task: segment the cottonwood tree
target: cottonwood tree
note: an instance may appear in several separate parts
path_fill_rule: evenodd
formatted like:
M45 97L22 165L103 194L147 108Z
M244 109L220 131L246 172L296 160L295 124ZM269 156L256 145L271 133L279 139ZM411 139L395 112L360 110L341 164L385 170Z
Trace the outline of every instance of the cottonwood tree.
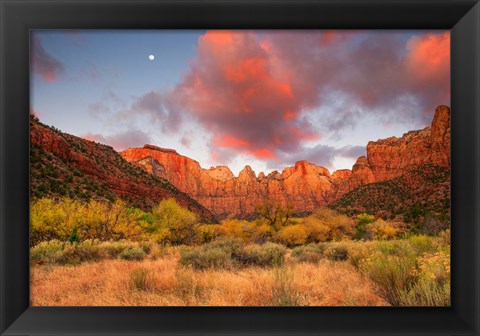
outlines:
M161 201L158 206L152 210L153 224L152 222L153 234L157 241L164 243L169 242L174 245L183 244L191 244L194 242L197 233L196 226L198 226L198 216L192 212L178 204L174 198L169 198Z
M269 222L277 231L288 224L290 219L294 213L294 209L292 204L288 202L285 206L279 201L269 198L264 198L256 207L256 213Z

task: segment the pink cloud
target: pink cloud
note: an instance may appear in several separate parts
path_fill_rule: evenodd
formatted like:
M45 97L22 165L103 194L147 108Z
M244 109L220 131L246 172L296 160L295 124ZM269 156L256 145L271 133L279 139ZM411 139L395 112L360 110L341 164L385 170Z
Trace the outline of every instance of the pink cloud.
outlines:
M196 117L205 128L214 134L213 144L217 147L231 150L261 158L275 158L277 151L299 146L302 141L310 139L315 135L309 124L304 123L301 130L297 122L302 106L302 101L298 99L288 75L284 72L278 70L270 55L267 45L252 32L210 31L199 38L197 57L192 61L189 73L175 90L173 94L178 105Z
M33 73L39 75L45 82L52 83L57 81L64 70L64 67L62 63L47 52L44 48L39 38L34 36L33 34L31 44L31 55L30 60Z
M111 146L117 151L121 151L127 148L140 147L151 142L150 136L143 132L138 130L128 130L128 131L116 133L111 135L105 136L99 134L95 134L89 133L81 135L81 137L87 140L93 141Z
M426 124L431 121L435 107L440 104L449 104L450 93L449 74L449 32L428 32L409 36L405 33L352 31L256 31L209 31L199 38L196 56L192 59L188 70L181 82L169 92L150 92L137 99L128 114L146 113L161 124L165 131L178 130L184 117L193 117L212 137L209 147L214 160L231 160L235 155L245 154L274 163L304 152L306 141L316 141L325 136L334 138L351 129L356 122L365 116L377 118L382 123L409 123ZM330 112L315 119L308 113L325 108ZM340 153L330 148L323 147L313 153Z

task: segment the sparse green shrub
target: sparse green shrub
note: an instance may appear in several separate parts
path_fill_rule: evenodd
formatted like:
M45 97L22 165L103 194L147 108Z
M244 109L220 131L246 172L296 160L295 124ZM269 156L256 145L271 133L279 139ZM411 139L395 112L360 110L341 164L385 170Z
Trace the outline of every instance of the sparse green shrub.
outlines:
M339 245L331 245L329 244L325 249L322 254L328 259L334 261L344 261L348 259L348 250L345 246Z
M410 244L418 255L421 255L427 252L431 252L435 250L434 241L435 240L431 237L423 235L417 235L409 238L409 242Z
M97 261L101 259L101 255L100 251L101 249L98 242L91 240L87 240L82 243L73 243L74 251L75 256L78 258L78 262L91 261Z
M189 250L182 251L179 262L184 266L188 266L190 265L196 270L204 270L210 268L225 269L229 269L233 267L233 263L230 255L224 250L218 247L208 248L200 248L202 247Z
M155 280L153 275L146 269L140 268L131 272L130 277L130 288L143 291L150 291L154 290Z
M400 254L386 253L378 250L360 263L360 269L366 274L378 285L381 296L391 304L397 306L401 304L401 299L403 292L414 284L414 278L412 271L415 266L417 257L414 253Z
M324 245L316 244L308 244L310 245L296 247L292 252L291 256L298 261L303 262L317 263L323 258Z
M279 266L283 264L286 250L284 246L278 244L270 243L265 243L264 245L260 245L254 244L248 245L239 253L235 256L235 260L244 266L252 265L264 267Z
M421 279L414 284L410 290L406 291L402 291L400 297L400 301L402 306L450 306L450 282L443 284L439 284L425 279Z
M363 214L358 214L356 218L357 219L357 223L355 236L354 238L358 240L364 239L367 231L366 230L366 226L371 223L375 222L375 217L366 213L361 213Z
M67 264L77 264L83 262L96 261L108 258L121 258L127 260L142 260L154 247L151 242L130 242L125 240L117 242L108 241L106 242L100 242L97 240L86 240L80 243L71 243L67 242L63 243L57 240L53 240L48 242L43 242L31 248L31 258L32 262Z
M32 262L38 262L55 263L59 256L63 253L64 243L57 240L46 241L42 242L35 246L30 249L30 257Z
M186 266L191 266L195 269L200 270L211 268L217 268L230 269L235 267L239 267L252 265L264 267L268 267L280 265L284 262L284 257L286 250L283 246L272 243L267 243L263 245L252 244L245 246L240 239L228 238L211 242L211 243L187 250L181 251L180 264Z
M126 260L142 260L145 258L146 254L141 248L130 248L122 251L119 255L120 258Z
M201 246L208 249L209 248L219 248L230 256L234 255L238 255L243 248L244 248L244 244L241 239L233 238L221 238L223 239L216 240L208 244Z
M235 259L244 248L243 242L239 239L233 238L225 238L188 250L181 251L180 264L186 266L191 265L194 269L201 270L211 268L217 268L230 269L235 266Z

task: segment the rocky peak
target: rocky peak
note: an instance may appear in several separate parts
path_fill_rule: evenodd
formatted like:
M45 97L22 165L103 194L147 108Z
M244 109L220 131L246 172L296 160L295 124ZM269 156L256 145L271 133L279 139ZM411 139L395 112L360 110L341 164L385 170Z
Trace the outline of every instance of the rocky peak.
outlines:
M153 145L147 144L146 144L142 147L145 149L153 150L162 152L166 153L177 154L179 153L175 150L173 149L164 148Z
M391 138L369 142L367 146L367 152L368 162L375 178L377 182L389 180L398 177L417 166L424 164L431 164L446 168L450 167L450 108L441 104L436 108L434 117L431 126L417 131L411 131L406 133L400 138L391 137Z
M215 166L217 167L212 167L209 169L205 171L208 175L217 180L224 181L234 178L234 176L230 169L226 166Z
M365 168L369 168L369 163L366 157L364 156L362 156L358 158L356 162L353 166L352 169L352 173L355 173L360 170Z
M431 137L433 141L443 138L446 134L450 132L450 107L443 105L441 105L436 108L433 120L431 126Z
M240 171L239 176L239 178L251 177L256 178L256 174L251 167L252 166L247 165Z
M348 169L341 169L334 171L332 175L331 174L332 179L344 179L351 175L352 173L352 171Z
M275 171L270 172L267 176L268 179L281 179L281 175L277 170L273 170Z

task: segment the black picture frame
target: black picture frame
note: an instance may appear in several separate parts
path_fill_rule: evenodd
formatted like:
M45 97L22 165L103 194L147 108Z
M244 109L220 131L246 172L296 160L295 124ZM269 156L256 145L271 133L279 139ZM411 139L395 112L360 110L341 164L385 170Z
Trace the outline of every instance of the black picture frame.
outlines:
M480 178L480 4L473 0L391 0L383 1L371 0L261 1L173 0L168 1L146 0L82 0L0 0L1 46L0 185L0 331L2 335L206 335L394 335L479 335L480 280L479 276L480 216L479 188ZM298 29L307 28L350 29L451 29L452 111L451 125L452 197L452 306L439 308L406 308L315 307L281 308L157 307L153 308L133 307L29 307L29 249L28 238L29 202L29 30L34 29L166 29L268 28Z

